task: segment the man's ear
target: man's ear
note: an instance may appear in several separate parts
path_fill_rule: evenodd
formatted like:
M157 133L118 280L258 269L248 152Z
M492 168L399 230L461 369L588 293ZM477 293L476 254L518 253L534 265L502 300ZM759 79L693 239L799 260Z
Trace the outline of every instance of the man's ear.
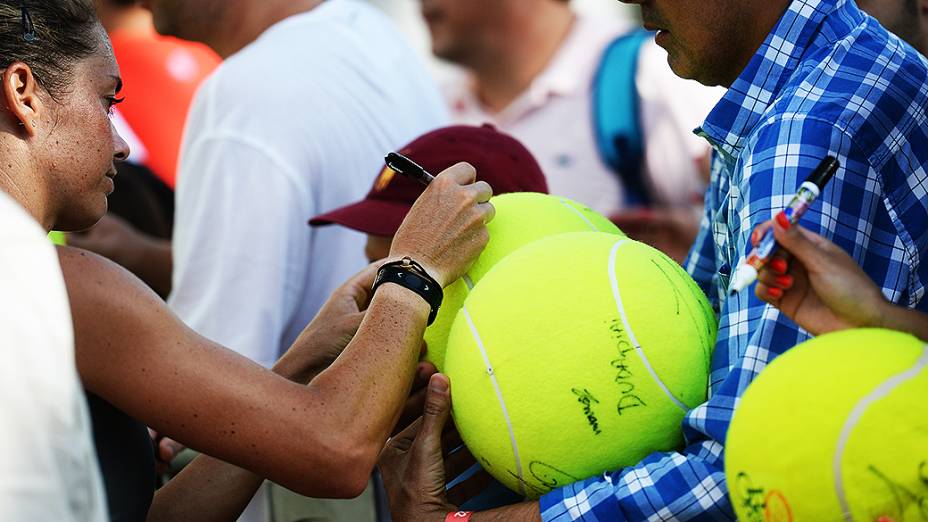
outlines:
M43 106L40 96L40 87L31 69L27 64L20 62L13 62L2 73L2 100L5 107L11 114L16 123L21 126L28 135L32 136L36 133Z

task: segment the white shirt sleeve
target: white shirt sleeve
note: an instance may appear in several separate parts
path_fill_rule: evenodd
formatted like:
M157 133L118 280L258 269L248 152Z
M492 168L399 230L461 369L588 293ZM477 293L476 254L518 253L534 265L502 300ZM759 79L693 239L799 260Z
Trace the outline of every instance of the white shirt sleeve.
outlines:
M195 331L267 367L271 366L279 356L283 333L294 312L306 278L305 264L310 259L311 231L306 222L315 212L313 201L304 184L295 182L296 174L283 158L245 136L225 133L201 136L185 150L178 182L175 230L173 241L174 269L170 307Z
M0 298L0 352L3 362L0 366L0 521L103 521L106 517L106 507L96 455L92 443L89 416L75 365L73 333L70 310L62 276L53 247L38 226L0 192Z

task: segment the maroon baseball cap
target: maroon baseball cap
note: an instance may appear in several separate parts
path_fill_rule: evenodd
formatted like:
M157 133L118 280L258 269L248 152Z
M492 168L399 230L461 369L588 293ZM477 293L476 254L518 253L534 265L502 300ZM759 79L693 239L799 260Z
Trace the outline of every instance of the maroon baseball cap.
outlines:
M532 154L516 139L498 131L491 125L479 126L452 126L439 129L421 136L398 151L435 175L460 162L468 162L476 168L476 178L490 184L495 194L515 192L549 192L543 172ZM423 185L384 166L367 196L363 200L311 218L310 224L314 226L337 224L371 235L384 236L394 235L408 212L424 189Z

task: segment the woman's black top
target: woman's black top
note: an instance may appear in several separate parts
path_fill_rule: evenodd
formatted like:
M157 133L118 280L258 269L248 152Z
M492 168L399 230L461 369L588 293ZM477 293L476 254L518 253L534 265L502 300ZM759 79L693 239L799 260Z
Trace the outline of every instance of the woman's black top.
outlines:
M94 440L105 487L111 522L140 522L146 519L156 487L155 459L152 442L145 426L97 396L87 393L88 403L93 425Z

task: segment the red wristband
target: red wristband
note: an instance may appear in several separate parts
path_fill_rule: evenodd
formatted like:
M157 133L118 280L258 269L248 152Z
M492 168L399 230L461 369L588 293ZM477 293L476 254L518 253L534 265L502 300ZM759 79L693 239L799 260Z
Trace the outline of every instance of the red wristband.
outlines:
M468 511L460 511L456 512L450 512L446 515L445 522L468 522L473 514L473 512Z

